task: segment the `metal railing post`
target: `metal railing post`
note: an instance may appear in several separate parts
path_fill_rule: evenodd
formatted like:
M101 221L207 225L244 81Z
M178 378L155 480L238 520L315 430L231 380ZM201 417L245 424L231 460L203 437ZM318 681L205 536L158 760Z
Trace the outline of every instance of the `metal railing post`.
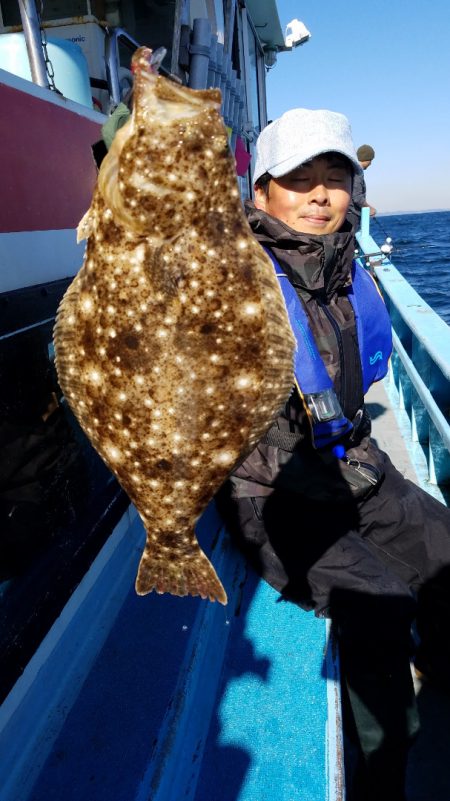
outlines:
M50 86L46 68L46 64L43 52L39 18L34 0L18 0L24 34L32 78L33 82L49 90Z
M197 89L206 89L208 81L208 74L211 46L211 25L209 20L205 18L196 18L193 22L192 42L189 49L190 53L190 67L188 84L190 88Z
M211 35L210 50L209 65L208 69L207 88L213 88L216 86L217 74L217 38L214 34L212 37Z
M218 42L216 48L216 67L215 80L214 87L221 89L222 73L222 68L224 55L224 51L223 44Z

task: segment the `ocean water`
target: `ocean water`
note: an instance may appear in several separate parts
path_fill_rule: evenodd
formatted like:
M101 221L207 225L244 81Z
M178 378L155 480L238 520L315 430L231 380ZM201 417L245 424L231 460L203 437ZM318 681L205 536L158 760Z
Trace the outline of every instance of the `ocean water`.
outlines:
M450 325L450 211L380 216L371 219L371 234L379 245L383 244L386 235L392 237L394 249L391 255L391 260L394 265L428 304Z

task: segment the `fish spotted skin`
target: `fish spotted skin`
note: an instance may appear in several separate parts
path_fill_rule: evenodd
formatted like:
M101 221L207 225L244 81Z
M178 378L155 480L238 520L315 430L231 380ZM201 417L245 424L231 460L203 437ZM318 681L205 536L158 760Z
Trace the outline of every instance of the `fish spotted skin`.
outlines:
M220 93L216 90L195 91L171 82L149 70L146 48L134 55L135 95L132 118L118 133L102 165L92 204L79 226L79 236L88 238L84 264L61 301L54 332L56 363L61 389L88 437L134 503L145 525L147 540L135 583L139 595L152 591L196 595L226 603L226 594L211 564L198 545L194 530L196 521L230 472L254 447L270 425L293 387L294 340L272 263L254 239L242 209L234 167L220 113Z

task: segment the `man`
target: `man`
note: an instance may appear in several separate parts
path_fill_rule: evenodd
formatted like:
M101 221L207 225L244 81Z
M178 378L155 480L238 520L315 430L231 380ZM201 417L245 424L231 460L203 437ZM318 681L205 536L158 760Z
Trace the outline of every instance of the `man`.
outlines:
M360 761L358 775L347 796L350 801L403 801L407 750L419 728L410 668L410 626L415 616L422 641L418 657L422 664L444 675L450 656L448 567L450 563L450 511L403 477L370 438L370 420L364 406L364 393L370 384L386 372L390 348L390 327L386 309L368 273L352 264L354 245L353 229L346 218L354 179L361 171L346 117L327 110L293 109L262 131L256 146L255 202L247 205L249 221L255 236L271 257L285 295L298 348L295 373L296 386L273 427L238 468L219 497L220 506L236 541L262 576L288 600L333 619L338 636L348 719L347 732L354 730Z
M376 216L376 209L369 204L366 199L366 186L363 173L355 174L353 185L352 197L347 217L352 224L355 231L359 229L361 217L361 209L367 206L370 210L370 217ZM366 170L371 165L375 155L374 149L369 145L361 145L357 151L357 157L362 170Z

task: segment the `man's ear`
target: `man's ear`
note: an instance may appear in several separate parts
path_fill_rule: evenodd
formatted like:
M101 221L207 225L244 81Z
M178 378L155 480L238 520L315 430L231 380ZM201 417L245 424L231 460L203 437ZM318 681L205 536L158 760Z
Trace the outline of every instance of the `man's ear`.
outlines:
M256 208L263 211L266 211L266 207L268 199L264 190L260 187L255 187L255 198L254 203Z

